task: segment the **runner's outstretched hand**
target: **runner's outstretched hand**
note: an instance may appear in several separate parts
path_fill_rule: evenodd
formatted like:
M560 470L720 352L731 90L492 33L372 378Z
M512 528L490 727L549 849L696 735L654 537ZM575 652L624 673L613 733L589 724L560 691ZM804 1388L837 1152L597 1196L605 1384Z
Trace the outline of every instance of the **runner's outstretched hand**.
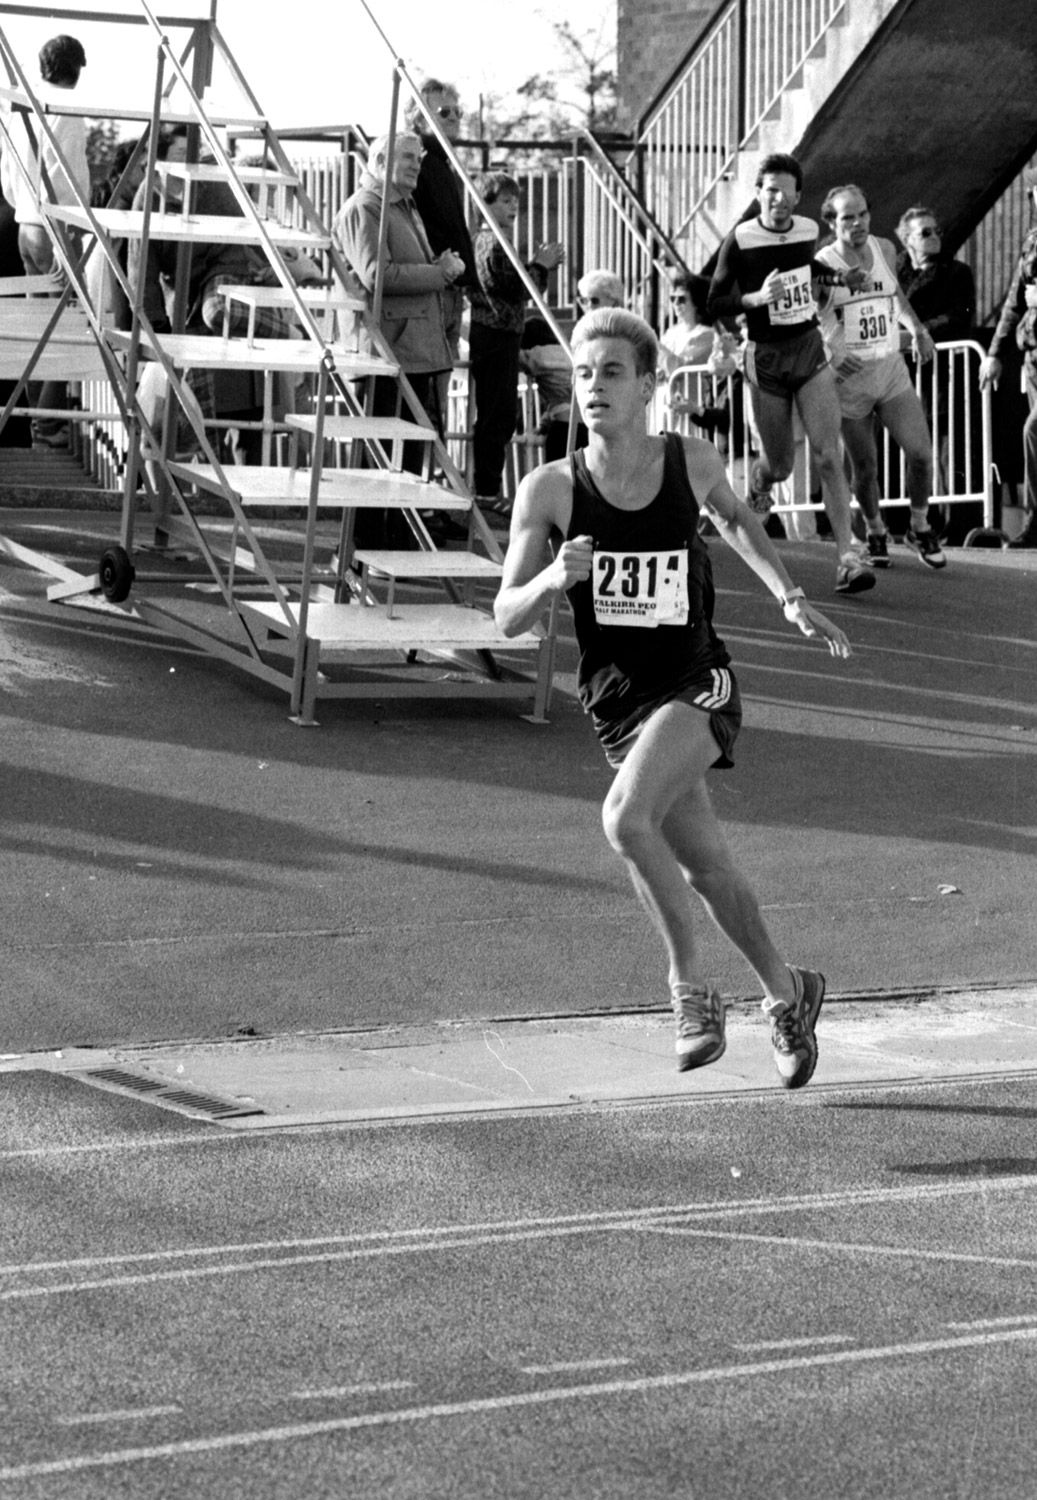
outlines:
M799 627L803 634L809 638L821 637L826 642L831 655L846 659L851 653L851 647L845 634L820 611L803 599L795 599L783 608L787 620Z

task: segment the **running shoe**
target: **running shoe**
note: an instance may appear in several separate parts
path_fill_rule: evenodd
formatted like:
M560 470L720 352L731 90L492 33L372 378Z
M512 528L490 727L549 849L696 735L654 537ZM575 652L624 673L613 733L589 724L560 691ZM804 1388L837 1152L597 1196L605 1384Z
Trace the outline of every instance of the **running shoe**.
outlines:
M940 547L936 534L931 528L922 532L917 532L909 526L903 539L907 546L916 552L922 562L930 568L938 569L946 566L946 558Z
M884 532L880 534L868 533L867 538L867 548L871 566L875 568L886 568L890 566L891 562L888 551L888 533Z
M835 591L839 593L858 593L873 588L876 580L870 561L855 552L849 552L842 555L837 568Z
M671 1002L676 1018L677 1030L676 1039L677 1071L686 1071L709 1064L720 1058L726 1047L725 1027L726 1013L722 997L716 989L696 990L686 984L675 987L671 995Z
M750 470L747 500L750 509L756 514L765 515L772 509L774 502L771 490L771 481L766 478L761 460L755 460L751 466Z
M796 994L793 1004L777 1011L771 1011L771 1039L775 1063L782 1086L789 1090L804 1087L813 1075L818 1055L815 1028L825 992L825 978L821 973L791 966L789 970L794 980Z

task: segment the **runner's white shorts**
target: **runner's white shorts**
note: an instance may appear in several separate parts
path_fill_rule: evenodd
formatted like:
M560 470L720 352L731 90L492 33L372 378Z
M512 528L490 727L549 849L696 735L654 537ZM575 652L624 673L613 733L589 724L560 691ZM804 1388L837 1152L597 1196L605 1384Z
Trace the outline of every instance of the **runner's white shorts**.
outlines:
M867 362L859 372L843 377L836 372L836 386L842 417L846 419L859 420L871 415L875 410L891 400L915 390L901 353L892 353L879 359Z

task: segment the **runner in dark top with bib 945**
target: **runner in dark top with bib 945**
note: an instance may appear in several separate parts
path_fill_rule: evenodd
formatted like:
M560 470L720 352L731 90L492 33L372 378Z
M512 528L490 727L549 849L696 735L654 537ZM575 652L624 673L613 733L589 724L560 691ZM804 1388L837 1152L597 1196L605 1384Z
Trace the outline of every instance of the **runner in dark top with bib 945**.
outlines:
M800 1088L809 1081L817 1061L816 1024L826 984L820 972L787 965L770 937L754 892L731 858L705 783L708 768L729 766L742 712L729 656L712 623L714 592L708 547L697 534L701 508L779 603L787 620L808 637L822 639L836 658L851 654L847 638L794 587L759 517L730 488L718 450L701 439L648 435L646 413L655 391L659 344L645 321L622 309L598 309L581 318L572 335L575 395L589 436L586 449L533 470L518 487L495 616L509 637L531 628L562 593L570 597L580 655L578 690L616 775L602 809L606 837L627 866L637 894L665 942L680 1071L712 1063L725 1051L725 1005L717 989L706 982L695 938L692 891L747 960L763 987L777 1072L784 1088Z
M860 270L838 270L815 259L819 232L817 222L793 213L802 192L802 170L794 157L777 153L762 159L756 182L760 216L740 223L722 243L707 305L711 320L746 315L748 339L745 364L752 409L764 453L752 466L747 490L750 507L764 514L771 506L770 486L788 478L794 467L795 443L793 408L798 412L820 473L825 508L838 550L836 592L851 594L872 588L876 580L868 558L857 548L851 526L851 497L840 446L841 415L834 378L819 329L812 282L857 288L865 278Z

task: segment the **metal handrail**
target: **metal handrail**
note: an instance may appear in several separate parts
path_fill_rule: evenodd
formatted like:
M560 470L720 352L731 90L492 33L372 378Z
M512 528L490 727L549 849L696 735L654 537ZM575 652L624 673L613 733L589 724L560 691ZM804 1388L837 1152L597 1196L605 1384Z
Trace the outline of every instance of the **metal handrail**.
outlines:
M847 0L730 0L639 123L638 140L647 149L650 172L659 179L655 200L673 239L681 239L708 195L734 163L739 150L758 127L847 4Z
M604 149L591 130L582 126L577 133L577 139L588 145L595 160L633 207L634 212L642 219L653 237L657 238L676 269L690 270L679 250L664 230L639 193L631 184L613 159Z

